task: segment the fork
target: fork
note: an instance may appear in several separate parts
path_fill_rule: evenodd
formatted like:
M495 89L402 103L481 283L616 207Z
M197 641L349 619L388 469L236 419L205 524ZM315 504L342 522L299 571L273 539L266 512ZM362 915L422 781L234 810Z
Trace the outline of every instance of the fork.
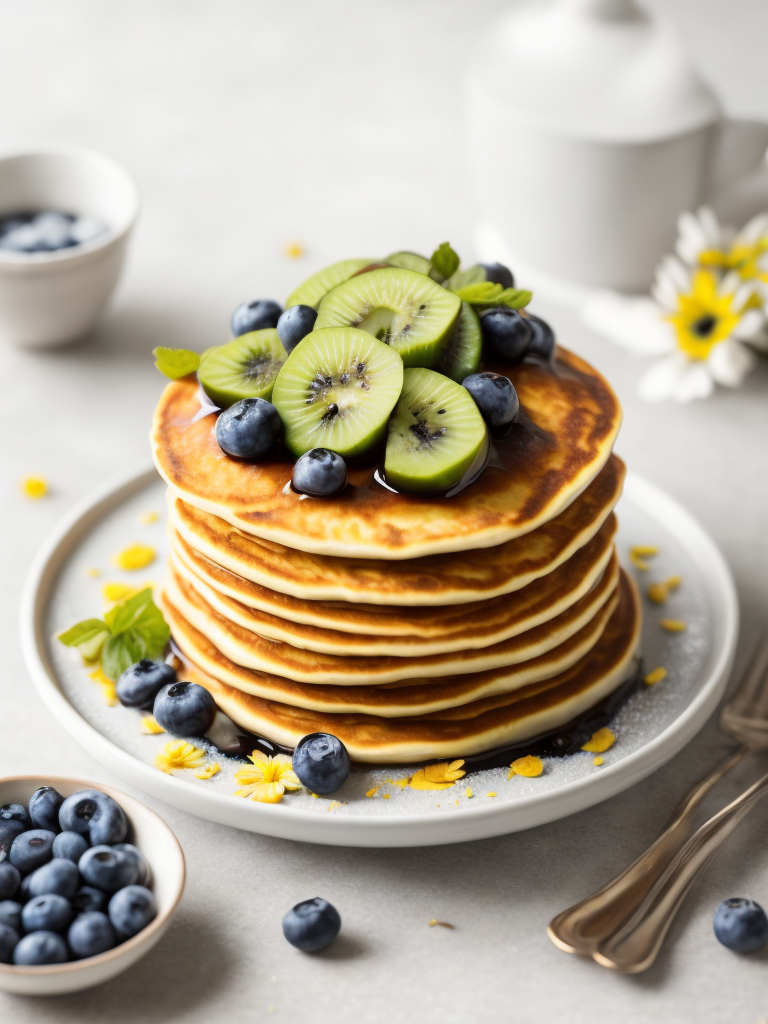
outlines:
M726 837L768 787L768 775L704 825L686 842L695 810L715 784L750 753L768 748L768 639L767 635L757 648L734 695L721 714L720 727L741 745L685 795L679 804L666 828L652 845L626 869L596 892L555 917L548 926L548 935L557 946L567 952L589 955L604 965L634 974L650 966L657 954L673 918L699 871L705 867Z

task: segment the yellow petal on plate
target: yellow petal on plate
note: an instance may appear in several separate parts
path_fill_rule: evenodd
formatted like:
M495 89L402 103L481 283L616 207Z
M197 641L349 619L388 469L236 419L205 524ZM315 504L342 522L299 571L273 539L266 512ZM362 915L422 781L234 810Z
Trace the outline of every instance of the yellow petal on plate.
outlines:
M508 779L515 775L531 778L539 777L543 773L544 767L544 763L540 758L534 755L529 755L516 759L510 766L510 771Z
M660 666L648 673L644 678L644 683L650 686L654 685L663 680L668 674L666 669Z
M681 620L668 618L660 620L659 624L661 628L668 632L676 633L685 631L687 628L687 623Z
M155 735L164 734L165 730L163 729L152 715L147 715L142 718L141 725L141 732L147 735Z
M605 727L595 732L589 741L582 746L581 750L598 754L603 753L612 747L616 741L616 736L609 728Z
M156 553L155 549L149 546L136 543L113 555L111 559L112 564L121 569L129 571L135 571L146 567L152 563L156 557Z
M45 478L36 476L28 476L22 479L21 487L23 495L31 500L38 500L48 494L48 486Z

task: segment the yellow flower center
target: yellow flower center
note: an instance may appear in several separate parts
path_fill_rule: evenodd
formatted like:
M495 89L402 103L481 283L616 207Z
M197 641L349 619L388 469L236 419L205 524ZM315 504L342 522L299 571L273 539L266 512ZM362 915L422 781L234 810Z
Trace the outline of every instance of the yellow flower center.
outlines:
M235 792L235 796L248 797L259 802L276 803L281 800L286 790L301 790L301 783L293 771L290 757L282 754L270 756L255 750L249 757L253 767L245 767L235 772L235 779L242 787Z
M717 276L710 270L701 270L694 273L690 293L678 295L678 309L666 317L675 328L679 348L692 360L706 360L714 346L728 338L739 323L740 313L734 310L732 293L719 294Z
M192 744L183 740L175 740L168 743L159 750L155 758L154 765L162 771L170 773L176 770L196 768L202 768L206 758L205 750L196 747Z
M755 280L768 281L768 275L759 265L760 258L768 251L768 237L764 237L751 244L735 244L724 250L711 249L703 251L699 257L699 262L702 267L712 267L726 272L735 271L745 281Z

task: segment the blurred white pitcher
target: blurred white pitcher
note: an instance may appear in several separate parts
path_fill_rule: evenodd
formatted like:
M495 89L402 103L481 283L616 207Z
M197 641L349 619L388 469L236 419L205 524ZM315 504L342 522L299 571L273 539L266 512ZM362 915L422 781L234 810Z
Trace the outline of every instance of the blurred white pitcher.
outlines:
M673 248L678 214L708 201L725 216L743 219L768 206L768 175L762 162L768 143L768 124L726 120L712 91L697 74L672 29L630 0L535 0L509 12L475 54L468 80L470 147L477 197L485 233L496 231L513 261L556 279L629 291L647 291L658 259Z

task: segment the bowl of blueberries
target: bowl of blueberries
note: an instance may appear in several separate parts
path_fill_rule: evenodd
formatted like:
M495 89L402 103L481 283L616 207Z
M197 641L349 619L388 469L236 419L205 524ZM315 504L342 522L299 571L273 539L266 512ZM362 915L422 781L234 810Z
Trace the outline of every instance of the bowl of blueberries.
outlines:
M132 797L100 784L69 779L22 776L0 779L0 990L27 995L54 995L85 989L109 980L143 957L163 935L181 898L185 879L185 863L182 849L170 828L156 813Z
M75 147L47 147L0 157L0 340L19 346L46 347L73 341L91 329L104 309L118 281L124 261L128 239L138 211L138 192L130 176L118 163L103 154Z

